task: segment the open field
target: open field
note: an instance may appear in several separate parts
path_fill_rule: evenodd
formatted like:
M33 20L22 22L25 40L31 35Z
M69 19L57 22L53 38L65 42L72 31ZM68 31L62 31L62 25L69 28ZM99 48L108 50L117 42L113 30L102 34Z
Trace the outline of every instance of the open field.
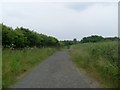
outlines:
M93 77L97 80L105 87L118 87L118 76L119 78L118 71L118 42L116 41L112 41L108 42L103 42L93 43L89 43L79 44L71 46L70 50L69 50L71 57L73 61L74 63L75 61L76 66L78 66L80 68L84 69L89 75Z
M49 56L53 54L57 49L53 48L42 48L40 49L36 48L32 48L34 49L29 49L17 50L3 49L2 54L2 65L3 63L2 68L3 68L2 75L3 76L2 79L3 79L2 82L2 86L5 87L9 87L7 86L14 84L12 83L16 83L15 82L19 76L28 70L32 67L33 67L37 64L38 64L48 57Z

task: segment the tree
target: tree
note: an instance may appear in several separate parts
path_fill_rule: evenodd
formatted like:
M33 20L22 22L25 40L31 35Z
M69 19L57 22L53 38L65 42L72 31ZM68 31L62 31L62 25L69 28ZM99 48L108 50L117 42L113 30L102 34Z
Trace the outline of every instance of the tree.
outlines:
M84 37L81 41L82 43L95 42L99 42L104 40L105 39L101 36L93 35L92 36Z
M2 45L5 47L11 47L14 42L14 34L15 34L12 28L8 27L4 25L2 25Z
M60 44L58 40L54 37L45 35L44 34L40 34L36 32L30 30L22 27L18 28L18 27L15 29L11 29L13 28L3 25L2 26L2 31L3 29L2 34L3 34L2 37L3 35L2 43L4 47L12 47L17 48L32 47L39 47L37 48L44 47L48 47L55 46L53 47L60 46Z
M73 40L74 45L75 44L77 43L77 39L75 37Z

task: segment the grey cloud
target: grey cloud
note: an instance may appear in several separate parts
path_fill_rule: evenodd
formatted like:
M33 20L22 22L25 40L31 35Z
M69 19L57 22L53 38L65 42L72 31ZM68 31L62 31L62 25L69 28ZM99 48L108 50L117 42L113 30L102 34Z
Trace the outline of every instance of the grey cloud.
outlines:
M95 4L96 3L90 2L89 3L83 2L77 2L79 3L76 2L74 3L68 3L68 8L76 10L84 10Z

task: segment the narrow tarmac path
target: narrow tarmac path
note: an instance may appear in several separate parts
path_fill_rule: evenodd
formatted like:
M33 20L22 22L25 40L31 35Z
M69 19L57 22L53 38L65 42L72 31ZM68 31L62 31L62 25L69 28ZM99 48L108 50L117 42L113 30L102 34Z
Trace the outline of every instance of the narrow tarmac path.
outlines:
M89 81L87 77L86 77L81 73L77 70L73 63L70 59L70 57L66 51L61 51L57 52L53 55L51 56L40 64L33 69L32 70L29 74L26 75L14 85L13 86L12 88L95 88L99 87L95 85Z

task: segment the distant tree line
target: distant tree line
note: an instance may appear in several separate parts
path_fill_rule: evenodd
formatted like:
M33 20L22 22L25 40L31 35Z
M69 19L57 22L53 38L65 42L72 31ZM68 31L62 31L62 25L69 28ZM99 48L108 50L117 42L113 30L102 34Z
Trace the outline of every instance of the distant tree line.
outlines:
M65 46L69 46L74 44L83 43L93 43L107 41L116 41L120 40L118 37L105 37L105 38L101 36L95 35L90 35L92 36L84 37L79 41L75 38L72 40L67 40L61 41L64 45Z
M92 43L104 41L116 41L120 39L117 37L109 37L105 38L101 36L96 35L92 35L87 37L81 38L83 39L79 42L83 43L87 43L92 42Z
M60 44L58 40L54 37L45 35L44 34L40 34L36 32L30 30L22 27L18 28L18 27L14 29L5 25L1 24L0 25L1 27L2 25L2 46L6 48L7 47L18 48L33 47L39 47L37 48L44 47L51 47L56 46L54 47L60 46Z
M40 34L36 32L30 30L26 28L20 27L20 28L18 27L14 29L3 24L0 24L0 29L3 29L0 32L0 36L2 36L2 40L1 39L0 37L0 41L2 41L2 45L5 48L9 47L16 48L25 48L30 47L28 48L35 47L39 47L37 48L46 47L60 47L65 46L69 47L71 45L79 43L87 43L92 42L92 43L104 41L113 41L120 40L118 37L114 37L104 38L101 36L96 35L92 35L87 37L83 37L79 42L75 37L73 40L69 40L59 41L55 37L49 36L42 34ZM2 35L1 34L2 32Z

